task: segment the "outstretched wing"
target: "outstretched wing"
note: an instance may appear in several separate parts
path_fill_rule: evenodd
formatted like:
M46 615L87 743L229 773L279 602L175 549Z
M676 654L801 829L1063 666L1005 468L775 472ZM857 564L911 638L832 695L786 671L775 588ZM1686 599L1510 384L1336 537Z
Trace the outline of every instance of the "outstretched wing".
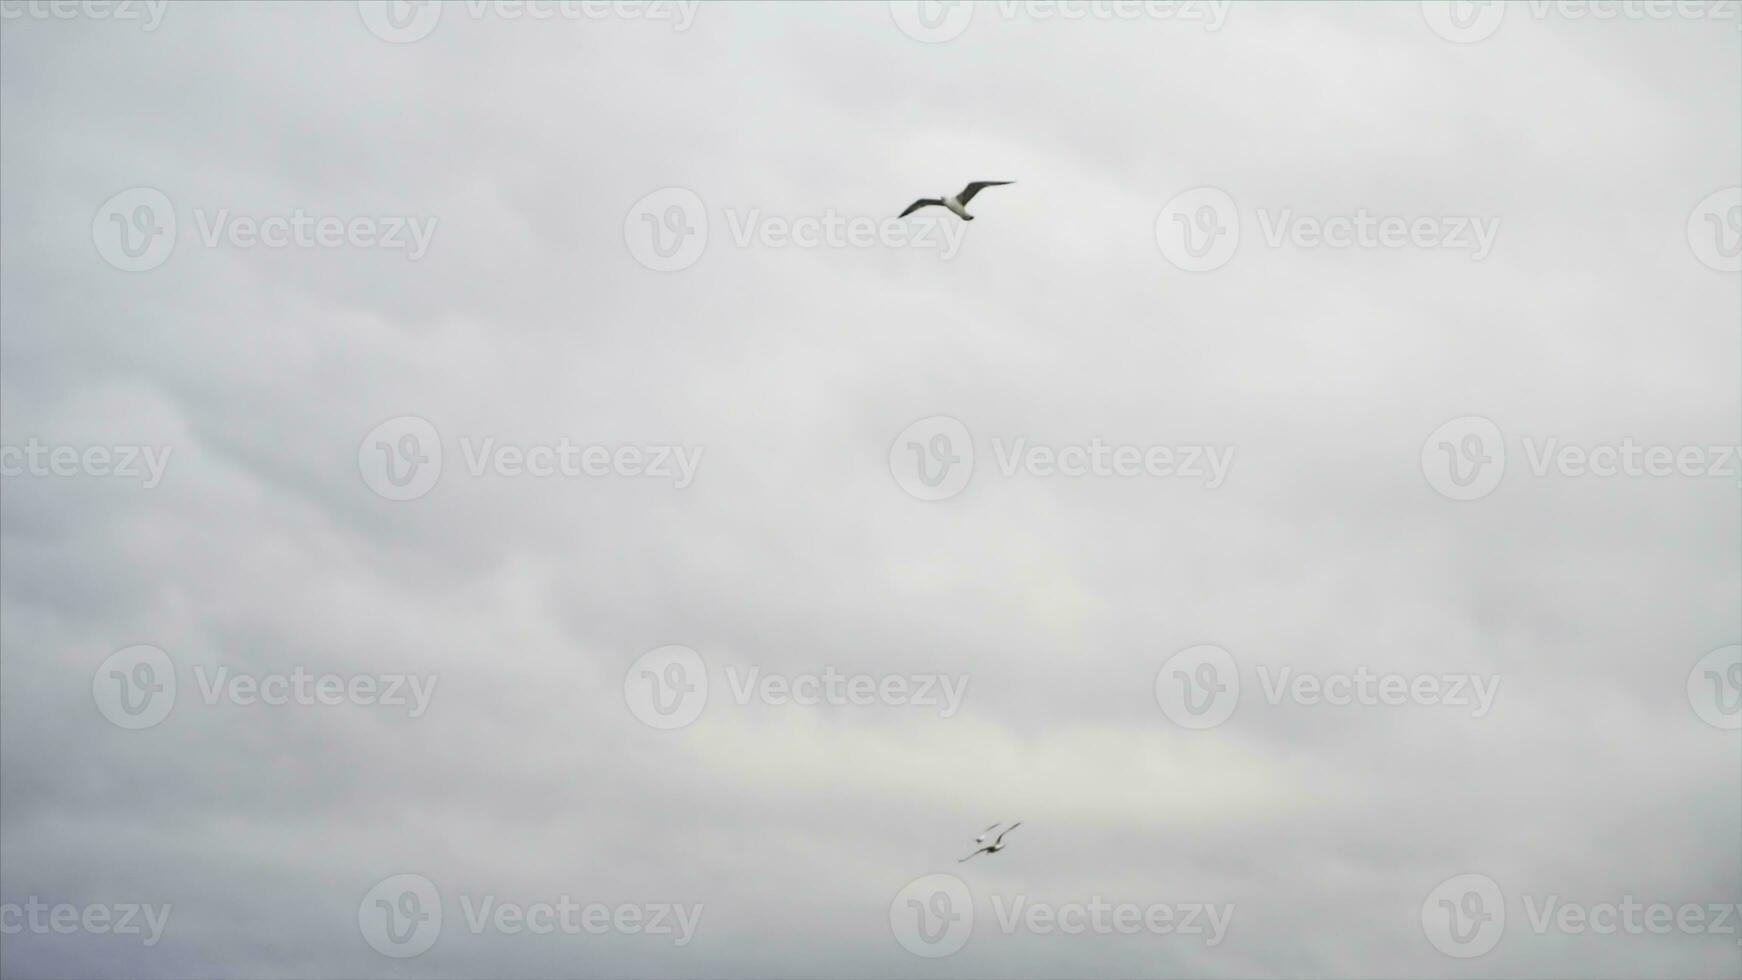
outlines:
M991 849L990 847L984 847L977 850L966 857L958 860L958 863L963 863L980 854L985 853L989 853Z
M1000 833L997 839L996 843L1001 845L1004 838L1007 834L1021 825L1021 821L1017 821Z
M926 206L942 206L944 202L940 199L919 199L914 202L905 209L898 217L904 217Z
M994 186L1000 186L1015 183L1012 181L978 181L967 184L963 191L958 195L958 199L964 207L984 188Z
M975 839L975 843L983 843L990 832L1001 825L1001 823L995 823L987 827Z

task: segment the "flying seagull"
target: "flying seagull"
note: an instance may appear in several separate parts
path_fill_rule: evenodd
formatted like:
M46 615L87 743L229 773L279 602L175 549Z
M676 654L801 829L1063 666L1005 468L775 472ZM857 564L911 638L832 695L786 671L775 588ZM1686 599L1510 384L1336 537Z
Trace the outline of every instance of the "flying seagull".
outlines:
M985 187L1009 185L1014 181L976 181L970 183L958 194L952 197L940 198L924 198L917 200L901 213L900 217L904 217L926 206L941 206L947 208L965 221L972 221L975 217L966 211L966 206Z
M973 840L977 844L984 843L992 830L1000 826L1002 823L995 823L987 828Z
M1007 834L1021 825L1021 821L1017 821L1001 832L993 842L977 850L966 857L959 859L958 863L962 863L982 853L990 854L996 853L1004 848L1003 839Z

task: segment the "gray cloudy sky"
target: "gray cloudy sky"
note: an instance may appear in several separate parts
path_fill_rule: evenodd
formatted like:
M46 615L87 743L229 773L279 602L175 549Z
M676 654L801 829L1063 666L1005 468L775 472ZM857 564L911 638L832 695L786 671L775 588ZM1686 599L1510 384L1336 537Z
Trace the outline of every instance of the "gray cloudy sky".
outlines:
M0 46L0 972L9 977L790 977L1737 976L1742 973L1742 527L1735 448L1742 433L1742 37L1736 5L776 4L637 5L92 4L4 1ZM938 209L888 218L975 178L1016 180L976 197L970 225ZM959 863L984 825L1021 819L1002 852Z

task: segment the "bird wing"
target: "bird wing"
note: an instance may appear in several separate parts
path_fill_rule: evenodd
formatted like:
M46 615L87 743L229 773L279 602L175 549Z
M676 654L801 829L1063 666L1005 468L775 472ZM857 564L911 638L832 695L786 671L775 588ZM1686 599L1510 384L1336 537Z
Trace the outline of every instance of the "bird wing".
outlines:
M958 860L958 863L963 863L980 854L985 853L989 853L992 849L989 847L983 847L973 852L968 856Z
M968 184L958 196L958 199L964 207L984 188L992 186L1000 186L1010 184L1014 181L976 181Z
M926 206L943 206L943 201L939 199L918 199L906 208L898 217L904 217Z
M1004 838L1007 834L1021 825L1021 821L1017 821L1000 833L997 839L996 843L1001 845Z

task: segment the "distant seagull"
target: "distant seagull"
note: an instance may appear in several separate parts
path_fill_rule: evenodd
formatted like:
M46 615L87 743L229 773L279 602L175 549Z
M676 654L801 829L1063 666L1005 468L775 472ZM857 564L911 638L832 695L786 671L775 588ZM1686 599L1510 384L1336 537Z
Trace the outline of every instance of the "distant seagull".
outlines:
M973 840L977 844L984 843L992 830L1000 826L1002 823L995 823L987 828Z
M958 863L962 863L982 853L991 854L996 853L1004 848L1003 840L1006 835L1021 825L1021 820L1011 825L998 835L994 842L977 850L966 857L959 859Z
M975 218L965 210L967 205L983 188L1010 184L1014 181L977 181L969 183L959 194L952 197L937 199L918 199L901 213L900 217L904 217L926 206L944 206L965 221L971 221Z

